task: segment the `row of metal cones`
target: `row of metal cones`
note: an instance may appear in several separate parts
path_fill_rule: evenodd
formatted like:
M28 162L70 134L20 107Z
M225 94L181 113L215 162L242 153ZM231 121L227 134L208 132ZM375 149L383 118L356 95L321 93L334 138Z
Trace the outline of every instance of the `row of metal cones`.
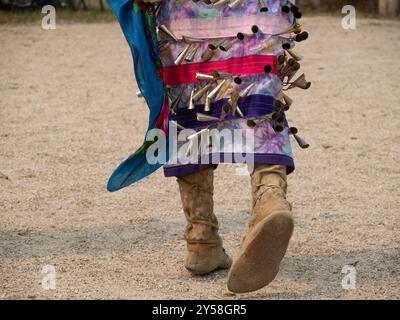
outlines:
M179 54L174 59L174 64L179 65L185 62L189 63L193 61L199 48L199 44L210 40L207 39L186 36L182 36L182 40L178 40L172 31L165 25L161 25L157 28L159 32L163 32L176 42L182 42L186 44ZM236 37L229 39L224 38L220 39L217 38L210 41L205 51L201 53L201 63L209 60L216 54L218 49L227 52L237 43L245 40L257 34L260 30L257 25L253 25L250 33L245 33L241 32L237 33ZM294 32L294 37L289 37L284 45L284 49L288 51L293 56L298 60L302 60L302 56L296 53L293 49L295 42L302 42L308 38L308 32L301 32L301 25L296 22L293 26L274 35L275 37L266 42L264 46L261 50L263 52L274 51L274 50L279 42L276 37ZM162 41L159 45L161 54L164 55L169 53L171 45L169 41Z
M212 116L205 113L197 112L196 117L198 122L213 122L218 123L225 120L226 116L231 112L233 116L238 115L244 119L244 115L239 105L239 99L249 95L256 84L255 82L247 86L240 92L234 89L233 83L241 84L241 78L228 73L215 71L210 75L199 73L195 74L199 80L211 80L215 81L220 80L214 88L211 82L206 83L205 85L199 88L192 88L189 99L186 103L187 108L191 110L195 110L195 103L205 99L204 112L211 112L212 100L214 99L218 100L223 98L229 91L230 97L226 104L223 105L219 117ZM266 121L271 122L273 129L278 133L284 131L285 121L284 112L289 110L293 103L293 99L288 96L283 90L274 104L275 111L268 115L255 119L251 119L247 120L247 124L250 128L254 128ZM179 105L182 101L184 89L183 87L174 99L170 101L170 109L173 114L177 113ZM290 132L299 144L301 148L306 148L309 146L297 133L292 130ZM304 82L304 75L303 75L290 85L294 87L305 89ZM270 70L267 65L264 69Z
M210 122L219 123L225 120L226 116L231 112L233 117L237 114L244 119L244 116L238 104L240 98L244 98L250 94L256 83L252 83L238 93L232 86L232 80L227 79L223 79L212 91L210 82L198 89L193 88L188 102L187 103L188 109L195 109L195 103L204 96L206 102L203 110L208 113L211 109L211 100L216 97L222 98L229 89L230 91L230 99L221 108L220 116L216 117L205 113L197 112L196 117L197 121L202 122ZM274 112L265 116L254 119L248 119L247 124L250 128L254 128L260 125L266 121L270 122L274 130L279 133L284 130L286 118L285 119L284 112L289 110L293 103L293 100L286 93L282 91L280 96L274 103ZM298 135L298 130L291 128L288 132L293 135L295 139L301 148L308 148L309 144ZM181 101L184 89L183 88L171 103L171 110L177 110L177 106ZM216 71L214 76L198 73L196 77L206 80L216 80L215 75L222 75ZM223 72L223 76L227 77L229 74ZM180 129L185 129L178 124L177 124Z

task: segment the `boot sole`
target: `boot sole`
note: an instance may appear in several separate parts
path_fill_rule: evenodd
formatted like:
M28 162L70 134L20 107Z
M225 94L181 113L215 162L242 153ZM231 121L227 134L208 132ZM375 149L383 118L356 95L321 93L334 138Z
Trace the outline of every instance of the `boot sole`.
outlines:
M247 235L238 258L234 263L228 275L228 281L227 286L230 291L236 293L244 293L258 290L266 286L273 281L278 273L280 264L286 252L291 236L293 232L294 224L293 218L287 213L277 213L269 216L257 224L255 228Z

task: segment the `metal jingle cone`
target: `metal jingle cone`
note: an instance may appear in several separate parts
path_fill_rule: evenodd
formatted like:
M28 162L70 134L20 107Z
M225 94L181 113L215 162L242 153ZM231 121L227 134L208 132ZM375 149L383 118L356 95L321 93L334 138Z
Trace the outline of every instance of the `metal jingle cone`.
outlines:
M228 78L232 78L233 76L233 74L227 72L215 70L213 70L212 73L213 77L216 79Z
M256 83L257 82L253 82L240 92L240 97L244 97L248 96L252 89L255 87Z
M287 34L289 34L293 32L294 32L295 28L294 30L293 26L290 27L286 29L281 31L281 32L274 34L276 36Z
M237 104L236 107L236 112L234 113L237 113L240 117L244 118L244 115L242 109L240 109L240 108ZM233 111L232 112L233 114Z
M240 85L242 82L242 80L240 76L235 76L234 79L233 78L235 84Z
M254 128L258 125L257 124L255 120L250 120L249 118L246 123L249 128Z
M193 97L193 101L196 102L200 100L210 88L211 86L211 84L206 84L203 88L199 89L194 95Z
M286 50L292 58L296 60L296 61L300 61L304 59L304 57L296 52L292 49L287 49L289 50Z
M301 32L301 34L303 41L307 40L309 37L309 33L305 31L303 32Z
M204 110L205 112L209 112L211 109L211 99L207 96L209 95L209 91L206 91L205 95L206 97L205 101Z
M269 119L267 118L261 118L257 119L252 120L252 119L247 120L247 122L246 123L248 127L253 129L254 128L267 121Z
M213 3L213 7L218 8L219 8L229 3L231 1L229 0L219 0Z
M228 7L231 9L235 9L244 1L242 0L233 0L232 2L228 4Z
M264 0L258 0L258 1L260 12L268 12L268 9L266 5L265 4Z
M185 58L186 63L187 62L191 62L193 61L195 56L198 49L198 45L194 45L192 48L187 54Z
M278 123L274 123L272 126L274 130L276 133L280 133L284 131L284 128L282 124Z
M230 105L228 104L224 104L221 109L220 119L218 120L223 121L229 112L230 108Z
M201 62L205 62L210 60L214 55L215 54L215 50L211 50L211 49L207 47L207 49L202 53L201 58Z
M178 94L172 102L171 105L171 111L172 109L175 114L176 114L178 110L179 105L181 101L184 91L184 89L181 89L180 93Z
M280 55L279 57L278 55L277 62L277 68L279 72L282 72L283 67L284 68L287 61L287 59L285 55Z
M158 28L159 30L163 32L174 40L177 41L178 41L177 37L173 34L173 32L168 29L165 25L160 25Z
M187 139L187 140L191 140L199 135L200 135L204 132L208 131L209 129L207 128L205 128L193 134L188 136Z
M283 5L281 11L282 9L282 12L286 13L290 13L290 7L287 5Z
M284 115L280 114L278 118L276 120L277 123L282 124L284 123L285 119L286 119Z
M291 108L281 100L283 99L282 94L281 94L279 98L274 102L274 107L276 112L281 112L282 110L287 111Z
M301 25L299 23L295 23L294 25L276 34L273 34L276 36L280 35L289 34L295 32L296 32L300 33L301 31Z
M249 35L242 32L238 32L236 36L238 39L238 40L242 41L247 39L253 35Z
M170 43L165 43L167 44L164 44L159 47L160 51L160 54L164 54L166 51L170 49L171 45Z
M137 97L139 98L143 98L144 97L141 91L140 90L136 92Z
M234 90L231 94L231 98L228 101L232 108L232 115L235 116L237 112L241 117L243 117L243 114L240 109L239 111L238 105L238 101L240 97L240 95L238 91Z
M221 88L218 94L215 99L218 100L224 98L228 90L230 89L231 85L231 81L229 80L227 80Z
M223 38L219 39L216 39L213 41L209 43L208 48L212 50L217 50L220 46L221 45L227 40Z
M193 89L191 91L190 98L189 96L188 110L193 110L195 109L195 105L194 104L193 99L195 92L195 87L193 87Z
M303 32L298 33L294 36L293 40L297 42L301 42L307 40L309 36L309 33L305 31Z
M176 65L181 65L184 60L186 56L190 50L192 45L188 43L175 60L174 63Z
M294 77L294 76L298 73L296 72L300 70L297 69L293 70L286 75L287 77L287 82L290 83L290 82Z
M162 3L159 3L155 11L156 17L158 17L161 11Z
M264 71L266 74L270 74L272 70L272 66L268 64L264 66Z
M293 13L300 11L299 10L298 6L297 6L293 4L292 4L290 8L290 11Z
M287 61L287 59L285 55L283 54L281 55L279 55L277 59L277 61L278 65L282 65L286 63Z
M199 72L197 72L196 75L196 79L201 80L215 80L215 77L212 75L206 74Z
M253 34L257 34L260 30L260 29L257 25L253 25L251 28L251 30Z
M300 24L299 23L295 23L294 26L294 33L296 34L300 34L302 32L302 28Z
M282 110L287 111L288 111L290 107L288 106L283 102L282 101L283 98L281 94L278 99L274 101L274 105L275 111L272 115L275 115L276 112L279 115Z
M309 144L302 138L297 134L293 134L293 136L300 147L300 148L305 149L306 149L310 147L310 144Z
M207 40L205 39L192 37L190 36L182 36L183 41L186 43L201 43Z
M276 101L275 99L273 106L274 104L274 107L275 111L279 111L283 108L284 104L281 102L283 101L281 101L277 99Z
M295 65L296 61L292 58L288 60L286 64L280 71L281 75L286 75L291 68Z
M295 46L295 42L291 41L293 42L286 42L282 44L282 48L285 50L289 50L294 48Z
M282 95L282 99L283 99L286 105L286 106L290 108L290 107L293 103L293 99L292 99L287 95L283 92L280 94Z
M201 113L197 113L196 115L197 121L201 122L218 121L219 119L219 118L205 114Z
M224 84L225 84L226 80L224 80L220 82L207 96L208 99L214 99L215 97L218 93Z
M170 42L169 40L165 39L163 40L159 40L158 43L159 48L163 48L162 47L169 44Z
M279 111L276 111L271 114L271 119L275 121L279 121L277 120L280 119L281 115Z
M284 77L290 68L290 66L288 63L284 65L280 68L279 72L280 70L280 75Z
M295 59L291 58L288 62L289 70L296 70L300 69L300 65Z
M302 17L302 13L299 11L293 13L295 18L297 19L301 19Z
M286 72L281 72L282 77L283 76L287 76L288 78L288 82L293 78L296 73L297 73L301 66L300 65L298 62L296 62L292 65L287 67L285 71Z
M306 81L305 76L305 74L303 74L299 77L293 82L290 85L287 89L288 90L297 87L306 90L310 88L311 86L311 82Z
M227 52L227 51L233 47L233 45L239 41L239 40L236 36L236 38L232 40L226 41L222 44L219 46L220 50Z
M236 113L238 113L240 117L244 118L244 115L242 111L238 105L236 105Z

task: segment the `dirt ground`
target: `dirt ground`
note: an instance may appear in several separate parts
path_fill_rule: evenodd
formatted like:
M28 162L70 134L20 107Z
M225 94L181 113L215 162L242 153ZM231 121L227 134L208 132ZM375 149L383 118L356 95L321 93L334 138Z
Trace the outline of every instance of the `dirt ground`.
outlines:
M293 203L296 229L277 279L268 287L252 294L230 295L226 288L226 270L204 277L191 277L183 266L185 247L183 238L184 220L175 179L163 177L162 170L132 187L114 194L106 193L105 184L113 169L141 143L147 122L147 107L135 95L130 54L117 24L58 24L57 30L43 31L39 22L34 25L0 25L0 298L7 299L159 299L396 299L400 298L400 241L399 192L400 170L398 166L400 141L400 59L400 21L358 20L357 30L343 31L339 17L309 17L302 22L312 36L301 49L306 58L303 68L314 86L308 91L298 90L290 94L295 98L295 107L289 112L289 119L313 146L305 152L294 145L297 170L289 179L289 200ZM246 226L250 204L249 177L234 174L237 166L223 165L216 172L216 211L227 251L232 255L237 254ZM56 290L47 290L42 287L42 267L51 264L56 268ZM342 287L342 267L353 264L356 272L356 288L348 291Z

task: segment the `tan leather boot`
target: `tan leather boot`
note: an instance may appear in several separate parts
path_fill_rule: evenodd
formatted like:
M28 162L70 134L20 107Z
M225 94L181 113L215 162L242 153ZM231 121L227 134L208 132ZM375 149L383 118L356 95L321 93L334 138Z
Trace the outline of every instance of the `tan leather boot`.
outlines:
M206 274L218 269L226 269L230 267L232 263L231 258L226 254L222 244L222 240L218 233L218 222L216 217L213 212L213 179L214 175L212 166L206 166L199 172L181 177L177 179L179 185L183 209L188 222L185 233L185 237L188 251L185 261L185 268L194 274Z
M291 206L286 199L287 184L286 167L279 165L256 165L255 169L251 175L251 180L253 199L253 205L252 214L250 218L248 231L243 241L238 257L234 262L228 276L228 289L233 292L242 293L254 291L262 288L270 283L276 276L279 270L279 266L285 254L293 231L294 223L293 219L290 214L291 210Z

